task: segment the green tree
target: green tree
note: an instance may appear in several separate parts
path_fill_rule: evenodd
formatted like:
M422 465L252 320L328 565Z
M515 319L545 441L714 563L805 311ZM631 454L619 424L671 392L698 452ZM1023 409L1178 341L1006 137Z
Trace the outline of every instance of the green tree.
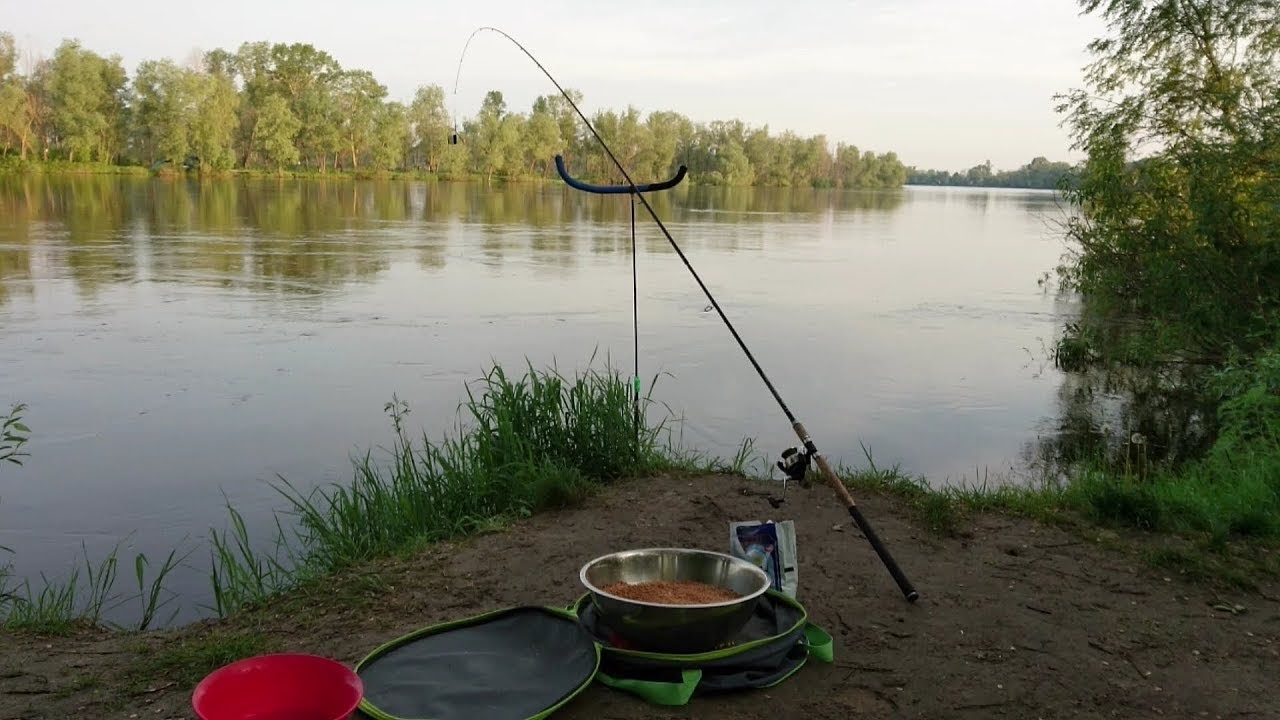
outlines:
M0 32L0 81L5 81L17 75L17 68L18 52L16 42L12 33L6 32Z
M558 94L549 98L550 112L555 116L563 146L562 155L568 160L586 154L588 146L594 147L594 139L589 144L584 137L586 130L580 119L564 96ZM565 88L565 92L581 110L584 96L581 91L571 88Z
M241 167L249 167L260 144L257 137L260 110L274 92L271 75L270 45L265 42L247 42L242 44L233 56L216 50L212 55L214 64L224 60L240 80L241 88L240 118L237 139Z
M508 160L511 154L512 127L509 123L503 124L507 114L505 100L501 91L490 91L486 95L476 119L469 134L474 138L472 155L476 168L485 175L486 183L491 183L493 175L506 169Z
M879 156L879 171L872 187L885 188L899 187L904 184L907 176L907 169L894 152L890 151Z
M14 144L22 145L21 119L24 115L25 93L22 83L16 72L18 53L13 35L6 32L0 32L0 140L6 153L12 150Z
M335 92L342 79L342 68L333 57L309 44L273 44L269 51L271 76L275 92L285 99L301 126L296 140L301 158L322 170L326 168L328 157L339 149L341 120L340 105L336 101Z
M30 140L33 118L29 111L27 84L24 78L18 74L18 51L13 35L9 33L0 33L0 142L4 152L11 152L16 146L21 157L25 159Z
M195 116L190 128L190 151L198 157L202 169L225 170L233 167L235 156L234 142L237 127L240 98L230 76L217 72L194 75L195 87Z
M553 156L561 150L562 142L559 125L549 98L540 96L535 100L526 128L524 142L526 150L526 159L530 173L537 173L543 176L549 175Z
M104 58L82 47L78 41L66 40L58 47L49 65L45 79L52 128L68 159L111 161L118 151L126 122L127 95L125 91L127 77L119 57Z
M375 117L370 152L371 164L376 168L382 170L392 169L403 165L407 150L411 144L412 136L409 125L407 110L401 103L385 103L379 107Z
M133 81L132 133L135 152L148 164L166 160L181 163L191 146L190 127L195 118L197 83L194 73L179 67L170 60L141 62Z
M1267 0L1081 0L1084 11L1102 15L1109 33L1089 45L1095 58L1085 75L1086 87L1064 95L1061 107L1087 160L1070 197L1085 211L1069 221L1066 234L1078 249L1061 267L1062 278L1086 297L1086 310L1071 340L1081 341L1099 357L1143 364L1175 357L1220 360L1235 350L1250 355L1275 342L1280 297L1280 137L1280 4Z
M842 143L837 146L835 161L835 170L838 184L844 187L855 188L863 186L866 181L865 177L867 168L862 164L862 156L858 148L854 145L849 145Z
M682 136L690 124L688 120L677 113L669 111L656 111L648 114L645 121L649 141L638 164L637 172L643 172L643 178L665 179L672 175L680 163L679 156Z
M25 158L29 131L26 121L26 107L27 101L25 89L20 81L12 79L0 80L0 140L6 153L10 151L16 146L19 150L21 157Z
M348 152L352 169L358 169L360 155L366 148L374 131L376 118L387 92L386 87L377 82L370 72L362 70L346 71L339 77L336 91L341 120L340 126L344 151Z
M448 142L451 132L449 115L445 107L445 92L438 84L418 88L408 111L408 119L411 131L416 164L425 165L426 169L432 172L439 172L446 152L450 146Z
M260 151L268 163L279 170L299 162L300 158L295 139L301 127L301 123L293 114L285 100L277 95L269 95L261 102L261 106L256 115L253 135L257 144L256 150Z

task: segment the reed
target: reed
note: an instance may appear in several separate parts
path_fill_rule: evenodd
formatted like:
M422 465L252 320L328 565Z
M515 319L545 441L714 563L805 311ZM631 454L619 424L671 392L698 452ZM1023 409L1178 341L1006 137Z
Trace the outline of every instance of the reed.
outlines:
M119 544L96 562L90 558L87 548L82 542L82 557L63 578L51 578L42 573L37 584L28 579L16 583L10 563L0 564L0 627L51 634L63 634L82 626L106 626L125 630L120 624L104 622L104 614L130 601L139 602L139 621L126 629L146 630L156 625L157 613L175 598L164 589L166 579L189 553L179 556L180 546L173 549L151 577L147 577L151 562L142 552L134 555L134 576L138 590L136 595L121 596L113 591L119 575L120 563Z
M662 440L670 435L669 419L646 423L656 377L641 402L641 423L637 426L633 392L627 379L613 371L587 370L569 378L554 369L540 371L529 364L523 376L513 377L496 364L473 386L467 387L455 431L436 441L424 434L412 437L404 424L411 408L397 397L385 405L394 429L394 442L381 459L368 452L354 459L354 475L350 483L303 492L282 477L275 486L288 505L276 518L276 545L271 554L254 550L243 522L233 508L231 529L212 532L214 610L221 616L312 579L420 544L473 534L548 509L569 506L613 480L672 470L714 469ZM741 451L734 463L744 462Z

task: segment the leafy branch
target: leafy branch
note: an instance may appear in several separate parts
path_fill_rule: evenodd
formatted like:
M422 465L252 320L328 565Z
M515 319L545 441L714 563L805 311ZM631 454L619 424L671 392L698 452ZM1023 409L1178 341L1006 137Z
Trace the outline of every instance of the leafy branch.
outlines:
M22 422L22 416L27 407L26 403L20 403L13 406L8 414L0 425L0 461L7 461L14 464L21 465L24 457L29 457L29 453L23 451L22 447L29 441L30 428Z

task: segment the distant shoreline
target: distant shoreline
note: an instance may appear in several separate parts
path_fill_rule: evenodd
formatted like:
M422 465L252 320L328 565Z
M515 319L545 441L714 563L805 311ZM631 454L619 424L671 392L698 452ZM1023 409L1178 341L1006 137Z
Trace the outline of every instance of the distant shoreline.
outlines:
M100 163L35 162L25 161L20 163L0 163L0 176L63 175L67 176L104 175L168 178L185 177L216 179L244 178L269 179L411 180L429 182L484 183L486 178L480 174L446 175L424 170L286 170L274 171L259 169L203 170L177 170L169 168L154 169L139 165L119 165ZM690 178L689 183L701 187L715 187L828 190L837 189L860 190L892 190L912 188L954 188L999 189L1055 193L1057 189L1026 186L917 183L907 182L897 187L851 188L806 187L763 185L733 185L698 183ZM494 177L495 186L507 184L538 184L559 182L555 179L533 176L517 176L508 178Z

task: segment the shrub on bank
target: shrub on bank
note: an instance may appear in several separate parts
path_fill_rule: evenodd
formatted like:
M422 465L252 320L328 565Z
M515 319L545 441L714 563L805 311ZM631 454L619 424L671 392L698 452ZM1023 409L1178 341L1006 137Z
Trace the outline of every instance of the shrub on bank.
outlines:
M1178 468L1159 468L1147 474L1114 474L1095 469L1084 470L1067 491L1069 497L1096 521L1128 525L1145 529L1175 532L1208 533L1215 541L1237 536L1280 538L1280 345L1254 360L1222 370L1213 384L1221 399L1218 411L1219 434L1206 456Z

